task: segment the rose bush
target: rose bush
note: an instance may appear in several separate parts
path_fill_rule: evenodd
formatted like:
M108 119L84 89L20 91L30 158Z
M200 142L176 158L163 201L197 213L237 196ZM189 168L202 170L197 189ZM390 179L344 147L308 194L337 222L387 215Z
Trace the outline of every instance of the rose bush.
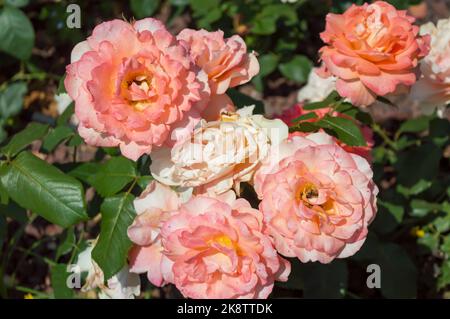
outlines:
M328 2L263 0L249 2L243 12L240 1L217 1L161 2L130 1L130 8L118 3L114 7L115 20L104 10L104 16L83 16L83 28L70 30L63 43L55 42L52 34L66 34L58 18L59 3L39 2L20 11L25 2L0 2L0 49L2 71L0 77L0 148L0 269L0 297L19 296L38 298L167 298L176 297L197 298L340 297L445 297L448 290L450 227L448 157L450 126L445 114L448 101L447 80L448 19L419 27L407 11L382 1L351 6ZM26 31L27 14L46 28L36 33L37 47L26 49L8 22L18 18ZM379 289L368 289L361 275L371 263L381 266L383 282ZM422 22L430 18L423 5L407 9ZM52 56L73 47L70 61ZM125 17L131 11L138 20L115 19L121 8ZM54 21L58 32L46 31ZM100 5L92 3L93 14ZM395 5L406 6L407 0Z

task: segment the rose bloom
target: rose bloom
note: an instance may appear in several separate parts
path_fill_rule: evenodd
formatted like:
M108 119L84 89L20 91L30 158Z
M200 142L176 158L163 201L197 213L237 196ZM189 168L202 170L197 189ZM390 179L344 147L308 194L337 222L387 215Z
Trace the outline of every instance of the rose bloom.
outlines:
M272 291L275 280L286 281L290 271L290 263L278 255L273 245L272 239L264 233L263 217L259 211L252 208L244 198L236 199L234 192L230 191L216 198L204 196L194 196L186 203L181 205L177 212L173 215L164 224L161 231L164 253L172 264L165 263L163 267L168 267L163 272L173 272L173 282L185 297L192 298L267 298Z
M275 156L269 155L254 177L255 190L261 200L260 207L269 234L274 238L277 251L285 257L298 257L302 262L315 261L328 264L335 258L343 258L356 254L366 239L368 226L376 215L376 197L378 189L372 180L372 171L367 161L360 156L347 152L335 143L334 139L323 132L302 136L296 133L278 147Z
M134 160L145 153L149 154L154 146L161 146L172 141L189 135L195 125L200 119L209 99L209 88L206 74L193 64L189 54L176 38L169 33L160 21L149 18L130 23L119 20L105 22L95 27L91 36L85 41L81 42L74 47L71 57L71 64L67 66L65 86L69 95L75 102L75 113L80 122L78 129L81 137L90 145L108 147L119 146L124 156ZM173 133L175 128L179 128L177 132Z
M255 53L247 53L247 48L245 43L242 38L237 35L224 39L223 31L210 32L202 30L183 29L177 37L182 43L184 42L191 56L197 65L199 66L207 73L212 94L224 94L228 88L236 86L247 82L259 72L259 65Z
M301 88L298 93L297 97L297 101L301 103L306 102L310 103L323 101L330 93L336 89L335 82L336 84L336 78L333 76L328 76L328 74L325 76L319 73L324 69L315 67L310 71L306 85Z
M153 176L159 181L167 185L187 187L195 187L195 194L205 193L216 194L224 193L233 187L239 194L240 182L250 182L261 161L268 153L270 147L279 143L288 136L288 128L282 121L265 119L262 115L252 115L253 106L239 109L236 113L223 113L220 120L211 122L202 121L202 125L195 130L190 140L171 148L161 148L152 153L152 163L150 169Z
M444 19L438 21L436 26L431 22L421 26L421 34L426 34L431 35L431 49L429 54L421 61L420 66L422 72L422 76L414 86L411 91L411 97L419 102L423 112L429 114L433 112L438 107L443 107L450 102L450 19Z
M280 119L284 122L290 127L294 125L294 120L299 117L306 114L313 112L318 116L312 119L304 120L304 122L308 122L312 123L317 121L324 117L327 114L331 112L331 115L336 117L337 116L346 118L354 120L354 119L350 117L335 111L327 107L319 109L313 110L305 110L303 107L303 103L299 103L285 110L281 115L276 117ZM353 153L359 155L363 157L370 163L372 162L372 149L374 145L373 132L371 128L365 125L361 124L355 120L359 126L362 134L366 142L366 146L350 146L339 140L335 138L335 142L345 150L348 152Z
M321 38L326 44L320 51L322 60L327 71L338 78L336 82L336 89L340 95L347 98L355 105L366 106L374 102L377 96L383 96L396 90L399 85L410 86L416 82L415 68L420 58L426 55L429 49L429 36L418 36L419 28L411 24L416 20L404 11L396 10L394 6L382 1L378 1L370 5L366 3L361 6L353 5L342 14L327 14L325 31L321 33Z
M160 231L163 224L186 198L183 198L169 187L161 184L153 180L134 202L134 205L137 215L131 226L128 229L128 236L134 244L129 253L129 263L131 272L140 274L147 273L148 280L158 287L170 282L171 274L162 272L162 264L167 261L162 253L163 249L161 241Z

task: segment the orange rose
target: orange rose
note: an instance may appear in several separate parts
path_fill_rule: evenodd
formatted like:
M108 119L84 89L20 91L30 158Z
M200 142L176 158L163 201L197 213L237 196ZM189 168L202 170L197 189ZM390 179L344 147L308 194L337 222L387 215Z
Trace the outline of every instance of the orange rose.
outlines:
M344 14L327 14L325 31L321 33L321 38L327 44L320 51L322 60L327 71L337 77L336 88L340 95L347 98L354 104L360 106L366 106L374 102L377 95L382 96L395 91L398 85L410 86L416 82L415 68L419 59L425 56L429 50L429 36L418 36L419 28L412 24L416 19L407 15L406 11L397 10L391 5L382 1L378 1L370 5L366 3L362 6L352 5Z

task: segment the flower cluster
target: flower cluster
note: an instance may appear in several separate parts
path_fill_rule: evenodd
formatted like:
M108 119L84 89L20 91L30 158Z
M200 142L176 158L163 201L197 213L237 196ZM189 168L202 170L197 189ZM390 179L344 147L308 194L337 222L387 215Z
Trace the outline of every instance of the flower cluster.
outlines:
M154 179L133 203L137 214L126 234L133 244L128 256L128 266L104 284L102 271L90 258L90 249L79 259L89 273L86 289L99 286L105 296L135 297L138 284L135 275L144 273L154 286L174 284L186 298L268 298L276 281L287 281L290 271L289 258L297 258L302 262L329 263L337 258L346 258L356 253L365 242L369 225L376 216L378 187L374 184L371 166L372 130L330 105L311 111L304 108L305 103L322 101L335 89L346 102L365 107L373 103L377 97L398 92L402 88L415 86L415 99L439 106L449 102L449 36L443 35L450 27L448 21L440 21L437 26L427 25L420 33L411 16L387 3L380 1L361 6L352 5L344 14L329 14L321 37L326 44L320 51L322 66L311 72L308 83L299 93L299 104L272 120L254 112L253 105L237 109L227 94L228 89L250 81L259 71L257 55L248 51L242 39L236 35L225 39L223 32L185 29L174 37L160 21L149 18L130 23L116 20L99 24L88 39L78 44L73 50L65 81L67 92L74 101L79 134L88 144L96 146L118 146L124 156L134 160L147 153L151 159L150 171ZM316 132L293 132L293 120L310 112L316 113L304 121L314 122L331 117L353 121L361 131L367 146L350 146L321 130ZM252 200L245 199L243 189L255 193ZM416 83L416 76L420 65L422 73Z
M222 109L234 110L231 100L224 94L226 89L246 82L259 71L259 66L254 54L247 52L245 44L238 36L224 40L222 32L211 33L204 31L185 30L176 37L169 33L161 22L155 19L147 18L130 24L119 19L99 24L88 39L76 45L72 52L71 63L67 68L65 86L69 95L75 102L75 113L80 123L78 127L79 134L89 144L97 146L119 146L123 155L136 161L142 154L149 154L154 147L175 144L187 137L201 118L216 119Z

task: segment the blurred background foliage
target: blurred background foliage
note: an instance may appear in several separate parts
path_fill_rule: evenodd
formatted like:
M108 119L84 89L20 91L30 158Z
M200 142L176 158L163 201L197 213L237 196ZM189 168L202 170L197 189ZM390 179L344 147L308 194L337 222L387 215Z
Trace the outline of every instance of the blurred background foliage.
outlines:
M102 160L118 154L114 149L92 149L84 144L68 121L73 111L73 105L60 115L55 97L74 45L85 38L99 22L116 18L130 20L153 16L163 20L174 34L186 27L214 30L222 29L226 36L237 34L243 37L249 48L258 52L261 72L251 83L231 92L231 96L238 106L255 103L261 112L264 104L271 106L294 104L297 90L306 82L311 68L318 65L318 51L322 45L319 34L324 30L325 17L328 12L342 13L352 2L360 5L363 1L300 0L296 1L262 0L160 0L100 1L0 0L0 142L5 144L18 132L23 132L19 150L30 145L33 153L83 183L84 187L94 186L97 192L86 195L88 216L92 219L67 228L52 224L8 199L0 183L0 244L1 248L0 271L0 295L5 298L52 298L93 297L65 288L66 267L86 244L86 240L98 234L101 197L112 196L124 188L138 192L149 182L148 158L144 157L136 165ZM288 283L277 284L273 297L340 298L450 298L450 127L448 119L439 119L436 115L413 117L410 110L400 110L389 104L385 109L371 110L376 124L371 125L375 133L376 145L373 151L375 180L380 189L379 210L365 245L355 256L326 265L314 263L304 264L292 259L293 270ZM418 22L433 21L449 16L447 1L426 1L428 9ZM180 297L172 287L154 288L143 279L143 298ZM66 28L66 6L76 2L81 8L81 29ZM381 289L368 289L366 266L374 263L381 265ZM106 184L104 178L111 166L133 177ZM422 0L391 0L397 8L406 10L423 6ZM40 122L43 126L24 129L31 122ZM11 142L6 150L11 152Z

